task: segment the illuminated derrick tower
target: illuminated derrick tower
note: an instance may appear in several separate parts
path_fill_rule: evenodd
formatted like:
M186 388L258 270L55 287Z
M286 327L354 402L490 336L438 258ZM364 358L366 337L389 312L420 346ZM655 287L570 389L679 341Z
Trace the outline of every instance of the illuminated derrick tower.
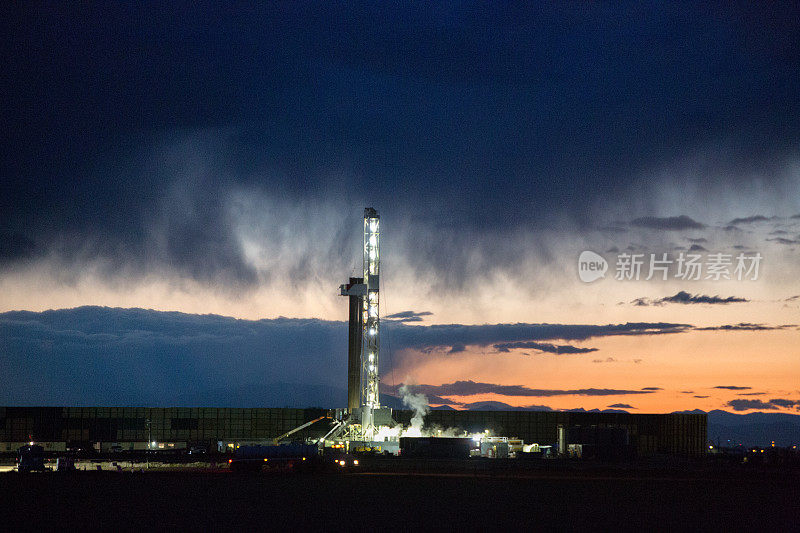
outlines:
M380 221L376 209L366 207L364 215L364 248L363 271L364 283L366 287L366 296L363 301L363 322L362 375L362 428L367 432L374 426L373 411L380 408L379 395L379 374L378 370L380 341L379 292L379 285L380 273L379 269Z
M379 303L380 257L380 217L374 208L366 208L364 214L363 255L363 279L350 277L350 283L340 286L341 295L350 297L349 341L348 408L352 420L360 424L362 437L368 440L374 435L376 426L388 423L390 416L389 410L381 409L379 398L379 381L380 322ZM356 393L360 402L355 405ZM359 314L353 311L358 308ZM354 372L358 367L358 373Z

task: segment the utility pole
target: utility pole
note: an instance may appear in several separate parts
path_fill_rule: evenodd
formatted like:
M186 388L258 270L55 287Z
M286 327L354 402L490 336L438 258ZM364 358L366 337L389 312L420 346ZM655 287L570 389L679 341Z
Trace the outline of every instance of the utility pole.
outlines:
M148 438L146 454L146 466L149 471L149 461L150 451L152 444L152 438L151 421L149 418L145 420L145 424L148 431Z

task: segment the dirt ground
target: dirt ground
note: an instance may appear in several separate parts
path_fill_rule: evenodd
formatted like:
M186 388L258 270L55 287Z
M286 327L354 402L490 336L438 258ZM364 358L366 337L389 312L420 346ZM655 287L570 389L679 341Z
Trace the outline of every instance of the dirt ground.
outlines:
M739 476L735 477L667 476L592 473L520 477L453 474L262 474L240 475L224 472L103 472L0 474L0 522L5 530L97 529L123 531L176 531L305 529L344 530L475 530L498 529L521 530L774 530L787 531L798 530L800 483L794 476Z

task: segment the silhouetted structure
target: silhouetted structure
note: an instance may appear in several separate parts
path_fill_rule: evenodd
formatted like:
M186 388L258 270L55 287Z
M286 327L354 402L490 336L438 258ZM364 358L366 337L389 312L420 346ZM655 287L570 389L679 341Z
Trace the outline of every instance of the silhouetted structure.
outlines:
M71 442L118 443L124 449L128 449L123 443L147 443L150 438L160 446L165 443L180 446L199 444L213 446L219 441L266 441L325 414L325 409L257 408L188 408L108 407L0 407L0 451L15 451L21 445L33 439L38 443L58 443L62 447ZM706 414L647 414L509 411L445 411L433 410L425 418L426 427L457 428L474 434L488 429L494 434L520 438L527 443L552 444L557 440L557 426L590 428L595 440L623 434L638 457L659 454L694 456L706 454ZM412 411L396 410L393 414L397 421L407 426L412 418ZM314 426L297 434L299 440L321 430ZM150 435L145 420L151 420ZM620 428L608 432L601 428Z

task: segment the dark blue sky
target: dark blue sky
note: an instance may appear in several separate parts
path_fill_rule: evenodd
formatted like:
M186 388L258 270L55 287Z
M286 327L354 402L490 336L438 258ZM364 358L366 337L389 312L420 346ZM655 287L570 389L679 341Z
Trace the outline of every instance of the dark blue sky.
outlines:
M167 195L180 170L169 173L170 146L189 136L201 152L213 154L210 175L190 182L204 213L194 223L170 226L167 262L198 278L222 272L246 280L249 274L230 242L217 198L231 186L252 186L284 199L327 198L333 191L358 203L386 206L394 215L464 231L552 225L555 218L586 226L587 209L597 201L615 201L650 168L711 149L715 180L742 180L747 168L767 174L796 150L800 134L800 19L796 3L702 5L658 2L623 6L589 3L502 7L492 4L326 4L291 2L250 9L230 9L192 3L163 6L6 5L3 9L2 145L2 256L7 262L57 246L69 260L75 241L98 236L97 253L112 257L122 248L136 252L147 249L147 227L159 198Z

